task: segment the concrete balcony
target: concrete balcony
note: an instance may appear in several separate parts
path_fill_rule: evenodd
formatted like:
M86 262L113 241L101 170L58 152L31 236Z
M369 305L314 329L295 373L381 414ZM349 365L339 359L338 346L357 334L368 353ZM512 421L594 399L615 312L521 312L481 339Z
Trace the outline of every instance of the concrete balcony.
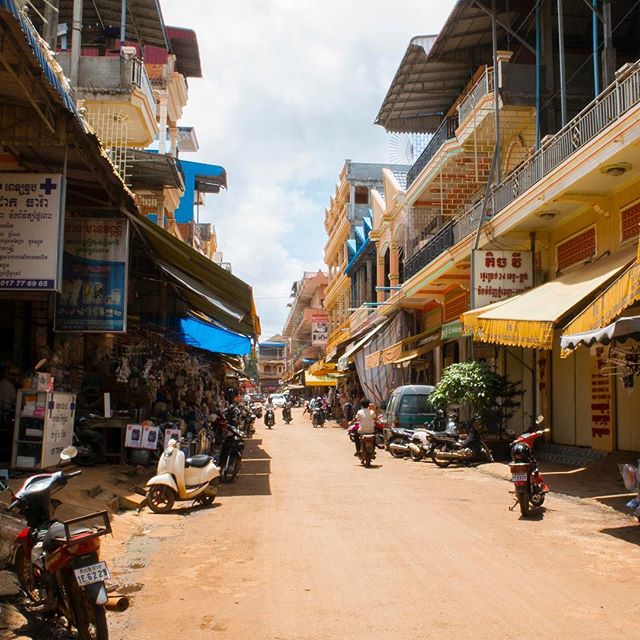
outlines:
M153 141L158 131L156 98L143 62L136 58L125 59L119 56L81 56L79 64L78 86L74 88L77 97L83 101L88 113L88 120L106 147L120 146L145 147ZM70 53L61 52L57 54L57 58L66 76L70 73ZM117 119L119 125L114 127L111 123Z

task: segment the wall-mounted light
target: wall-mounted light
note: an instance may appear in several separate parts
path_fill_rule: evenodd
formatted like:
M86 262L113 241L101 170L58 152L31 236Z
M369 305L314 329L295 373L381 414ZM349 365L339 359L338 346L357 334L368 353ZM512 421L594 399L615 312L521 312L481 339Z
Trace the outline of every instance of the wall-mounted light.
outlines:
M556 217L559 213L558 211L554 210L544 210L537 213L536 212L536 216L542 220L546 221L550 221L556 218Z
M626 162L621 162L603 166L600 170L602 174L613 177L618 177L629 171L633 168L631 164Z

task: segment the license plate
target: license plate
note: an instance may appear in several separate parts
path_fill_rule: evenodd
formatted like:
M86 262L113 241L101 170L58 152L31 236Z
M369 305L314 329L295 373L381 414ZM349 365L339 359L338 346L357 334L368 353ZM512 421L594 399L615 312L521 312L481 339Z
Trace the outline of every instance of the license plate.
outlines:
M111 577L106 562L97 562L99 563L76 569L74 571L77 582L80 586L84 586L103 581Z
M528 478L527 474L525 473L520 474L516 473L512 474L512 481L515 482L527 482Z

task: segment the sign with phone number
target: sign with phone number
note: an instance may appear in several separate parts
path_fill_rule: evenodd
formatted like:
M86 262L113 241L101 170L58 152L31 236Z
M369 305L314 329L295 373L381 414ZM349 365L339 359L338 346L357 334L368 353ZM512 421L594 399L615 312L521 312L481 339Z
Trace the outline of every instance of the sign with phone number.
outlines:
M58 174L24 173L0 173L0 290L20 290L43 291L57 290L60 285L62 223L65 183L62 176Z
M0 288L5 289L53 289L56 281L52 279L48 280L18 279L8 279L6 280L0 280Z

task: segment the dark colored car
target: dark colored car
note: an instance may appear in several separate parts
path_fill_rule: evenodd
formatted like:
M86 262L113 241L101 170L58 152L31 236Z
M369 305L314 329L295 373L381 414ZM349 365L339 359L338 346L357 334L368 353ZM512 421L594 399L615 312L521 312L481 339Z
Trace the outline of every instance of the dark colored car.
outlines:
M436 388L430 385L405 385L396 388L391 394L386 406L385 417L386 421L385 430L385 442L388 441L391 428L400 428L413 429L431 425L436 416L435 411L430 405L429 396Z

